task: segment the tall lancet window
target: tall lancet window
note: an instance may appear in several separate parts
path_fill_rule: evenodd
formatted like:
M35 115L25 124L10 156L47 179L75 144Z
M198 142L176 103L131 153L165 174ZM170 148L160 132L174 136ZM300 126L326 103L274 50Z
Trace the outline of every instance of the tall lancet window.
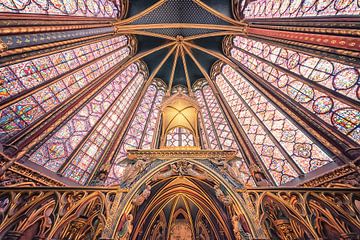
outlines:
M91 84L101 75L121 61L131 53L128 36L118 36L113 38L86 45L46 56L10 65L0 68L0 141L6 141L47 114L55 110L60 104L64 104L81 90Z
M117 184L121 183L127 164L122 161L126 158L126 149L149 149L153 147L155 143L156 130L158 122L159 108L165 94L166 85L161 79L155 79L151 85L148 88L137 108L133 118L125 134L122 139L112 162L106 184Z
M297 177L301 174L310 172L332 161L319 147L316 143L307 136L306 133L293 122L275 105L270 101L258 90L252 85L243 76L228 65L223 64L221 68L221 72L214 77L217 85L227 101L245 133L247 138L252 144L255 150L263 162L265 168L271 175L277 184L283 184Z
M204 123L205 137L205 141L209 142L210 149L229 150L237 150L238 152L236 160L229 163L237 179L245 186L254 186L255 184L250 173L248 164L246 162L240 147L238 143L236 142L235 137L217 100L211 88L208 84L205 79L200 79L193 85L195 96L201 108L201 116Z
M291 0L256 0L249 3L245 9L244 14L246 18L257 18L255 19L264 18L291 18L323 16L355 16L360 14L360 2L355 0Z
M40 0L42 1L34 0L2 0L0 3L0 12L30 14L53 15L75 16L88 17L111 18L116 18L118 11L113 1L109 0Z
M323 121L331 127L346 135L358 143L360 143L360 113L359 108L360 92L360 76L359 69L333 61L322 59L290 49L238 36L233 39L233 47L230 51L231 56L248 69L280 91L296 104L300 104L304 111L308 112Z
M112 80L99 92L91 97L93 98L77 111L75 115L66 121L57 131L53 132L50 138L31 154L30 160L55 172L59 171L60 168L65 170L64 174L72 179L81 183L85 183L91 173L98 163L103 152L119 126L135 97L145 80L145 74L140 69L139 63L131 65Z

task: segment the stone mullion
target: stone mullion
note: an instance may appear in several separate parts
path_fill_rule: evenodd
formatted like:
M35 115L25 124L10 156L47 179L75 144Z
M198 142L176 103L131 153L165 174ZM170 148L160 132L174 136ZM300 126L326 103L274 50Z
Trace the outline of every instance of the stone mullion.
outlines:
M272 37L278 39L290 40L291 41L308 44L312 44L319 47L324 51L331 52L335 52L338 54L347 56L352 57L359 57L360 55L358 51L360 50L360 41L358 36L360 36L360 30L356 30L359 35L352 37L333 35L327 35L323 33L319 34L308 33L291 31L291 30L282 31L278 30L265 29L253 27L248 27L245 32L249 35L255 36Z
M263 163L260 157L257 153L237 119L234 113L223 95L221 91L213 79L210 80L209 85L213 91L214 95L223 111L224 114L230 124L230 128L233 132L240 146L239 151L241 151L245 162L248 166L250 170L253 165L258 166L263 170L267 178L267 179L271 181L273 185L276 185L275 181Z
M112 160L115 156L124 140L124 138L130 126L130 124L133 120L137 109L141 101L146 93L147 88L150 86L151 82L149 84L146 79L143 84L142 90L139 89L133 101L129 107L128 111L124 115L123 119L127 119L121 123L117 128L112 138L104 151L104 152L93 172L89 177L87 183L92 181L96 172L104 170L106 171L110 169L106 169L109 165ZM147 74L142 71L145 76L144 76L147 80Z
M246 108L250 113L251 115L262 128L267 134L270 139L271 139L273 143L279 150L285 159L293 168L296 173L300 176L301 176L305 173L303 171L298 165L292 158L281 144L274 136L271 132L252 109L249 105L241 95L235 88L233 85L223 73L220 73L230 87L235 93Z
M44 125L47 125L56 119L62 109L66 109L68 105L70 105L79 98L79 95L84 96L83 93L90 89L100 81L95 79L87 85L82 89L81 89L75 94L71 96L57 107L44 114L43 118L40 118L21 131L10 139L7 143L9 146L19 148L23 147L26 143L28 137L34 135L37 130L42 129ZM116 70L116 66L118 66L128 58L128 57L122 61L112 68L111 70ZM102 74L104 75L97 77L102 79L106 74L106 73ZM12 155L14 153L8 153Z
M45 88L70 76L75 73L75 72L80 71L101 60L111 55L120 49L127 47L127 45L126 45L121 48L117 49L116 49L100 57L94 59L67 72L63 74L61 74L52 79L47 80L47 81L40 84L39 85L21 92L18 94L13 96L6 99L1 103L0 110L5 108L25 98L30 96L39 91ZM112 38L107 38L110 39Z
M349 56L342 55L344 50L330 48L313 44L302 43L293 41L276 38L269 37L261 35L248 34L243 36L256 41L260 41L275 45L280 47L289 49L298 52L313 56L322 58L330 61L334 61L355 67L360 68L360 60L356 56L360 56L357 52L355 56ZM291 34L291 32L288 33Z
M31 52L27 54L30 56L24 56L26 53L19 55L5 57L1 59L0 60L0 67L3 67L21 62L30 60L38 58L65 51L88 45L109 39L115 36L113 32L85 37L87 39L79 38L77 39L78 41L60 46L54 47L48 51L46 52L41 52L41 50L35 52Z
M261 18L263 19L250 18L245 20L251 27L260 28L288 31L303 32L325 34L343 35L350 36L360 36L360 32L358 29L360 26L360 18L351 16L347 18L331 17L326 18L322 17L315 17L281 18L273 19L275 18Z
M304 107L299 104L295 102L286 95L256 74L249 70L236 60L232 57L230 57L241 69L249 75L266 89L272 89L272 91L268 91L274 98L278 98L287 108L291 109L291 112L295 114L306 122L311 128L316 130L319 134L327 139L327 144L330 144L338 149L343 153L349 154L349 157L355 157L360 154L355 151L354 155L348 151L353 151L350 149L356 149L358 145L352 141L347 137L345 137L341 134L337 130L330 126L326 123L324 124L317 116L312 113L309 113L308 110L304 110ZM277 66L252 54L249 55L267 63L275 68L280 69ZM284 71L296 79L300 80L294 75L290 72ZM348 162L347 158L341 158L343 162ZM305 129L309 129L306 125L301 127ZM283 110L287 113L290 111ZM337 140L341 138L341 141Z
M215 134L216 140L219 146L219 149L223 150L223 148L220 142L220 140L214 123L213 118L208 105L207 101L203 92L203 88L202 86L200 91L202 95L204 102L206 108L209 115L209 116L213 130ZM205 129L203 130L207 131ZM203 126L205 127L205 125Z
M87 134L81 141L76 148L70 155L66 161L60 168L58 171L59 173L63 174L65 170L82 148L94 132L96 132L97 128L107 116L108 113L112 111L112 108L116 105L118 100L129 87L129 86L134 79L139 75L139 71L128 83L121 91L108 108L98 120ZM116 76L107 82L109 83L115 79L118 75ZM116 73L121 75L121 72ZM95 97L95 95L92 96Z
M115 76L117 72L124 62L128 60L129 57L127 57L113 67L86 87L82 89L78 93L74 95L56 111L53 111L53 114L46 119L46 121L42 121L43 125L41 126L35 126L27 132L22 134L22 137L18 138L17 141L12 142L11 144L17 146L18 150L10 155L16 155L16 158L19 159L26 155L32 148L41 142L46 140L47 137L56 129L62 126L67 119L71 117L92 98L92 96L106 86L111 78Z
M146 120L143 133L139 142L139 144L138 148L141 148L142 145L144 140L145 135L145 131L146 131L149 124L151 113L154 109L155 103L157 98L160 91L158 86L156 86L156 93L154 98L153 99L148 115L146 119Z

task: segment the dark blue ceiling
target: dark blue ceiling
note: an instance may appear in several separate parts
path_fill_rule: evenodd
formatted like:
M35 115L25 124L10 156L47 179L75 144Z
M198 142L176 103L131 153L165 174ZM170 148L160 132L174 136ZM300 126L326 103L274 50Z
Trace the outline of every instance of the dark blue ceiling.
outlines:
M148 14L132 23L133 24L177 23L192 23L207 24L230 25L211 13L200 7L195 3L190 0L168 0L167 2ZM169 40L165 40L161 38L147 36L137 35L138 43L138 53L141 53L169 42ZM171 36L187 36L211 32L215 30L203 29L152 29L147 31L159 33ZM192 43L217 52L221 53L222 41L223 37L211 37L193 40ZM204 0L203 2L217 11L222 13L228 17L232 17L231 10L231 0ZM148 66L150 75L166 55L170 48L167 48L149 55L143 59ZM157 2L152 0L138 0L132 1L130 0L128 17L134 16ZM192 49L193 54L207 72L209 72L212 65L217 59L209 55L196 50ZM162 78L168 85L173 63L175 51L161 68L155 77ZM204 77L190 57L186 55L187 66L190 80L192 85L198 79ZM179 56L176 68L173 85L174 86L179 84L186 85L186 79L182 60Z

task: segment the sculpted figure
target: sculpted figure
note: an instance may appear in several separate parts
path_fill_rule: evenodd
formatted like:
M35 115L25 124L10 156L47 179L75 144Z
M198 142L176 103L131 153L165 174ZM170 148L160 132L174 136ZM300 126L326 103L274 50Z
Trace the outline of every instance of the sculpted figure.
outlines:
M230 206L232 204L232 200L231 200L230 196L226 196L222 191L223 190L221 190L219 185L215 185L214 188L216 197L226 206Z
M127 240L130 236L132 232L133 228L133 223L132 225L133 220L133 216L134 215L131 214L127 215L127 219L124 225L119 234L120 238L120 240Z
M207 180L209 179L208 175L204 172L199 172L199 171L195 169L195 165L191 163L189 163L186 167L186 173L191 176L195 177L201 180Z
M179 171L176 165L175 164L171 164L169 169L167 166L167 170L163 171L160 171L155 174L152 178L153 182L154 181L165 179L174 175L178 174Z
M143 204L146 199L150 196L151 192L151 186L149 185L147 185L143 192L139 195L135 196L136 197L132 200L132 204L136 206L139 206Z
M145 169L146 163L146 162L142 160L138 160L133 164L128 166L126 170L125 169L124 174L122 178L123 182L131 182L135 179L137 175Z

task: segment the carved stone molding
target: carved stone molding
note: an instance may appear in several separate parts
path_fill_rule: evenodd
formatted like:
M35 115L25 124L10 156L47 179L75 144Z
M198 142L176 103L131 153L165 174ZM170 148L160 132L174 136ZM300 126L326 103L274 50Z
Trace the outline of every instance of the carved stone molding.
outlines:
M16 162L10 166L5 175L8 174L7 172L12 172L17 174L25 179L29 179L36 183L36 185L53 186L66 186L65 184L58 181L47 176L46 175L39 172L23 165L23 164ZM6 162L3 160L1 160L1 165L2 165Z
M177 149L171 148L173 149L159 149L147 150L137 149L127 150L129 159L170 159L177 158L206 159L214 159L231 160L236 157L236 151L226 150L199 150L188 148Z
M357 167L355 164L351 163L344 166L342 166L330 172L310 180L300 185L300 186L307 187L332 186L330 185L336 186L336 184L344 184L354 186L356 186L356 182L355 180L353 184L350 177L350 179L347 178L351 175L356 175L355 178L360 176L359 172L357 171Z

